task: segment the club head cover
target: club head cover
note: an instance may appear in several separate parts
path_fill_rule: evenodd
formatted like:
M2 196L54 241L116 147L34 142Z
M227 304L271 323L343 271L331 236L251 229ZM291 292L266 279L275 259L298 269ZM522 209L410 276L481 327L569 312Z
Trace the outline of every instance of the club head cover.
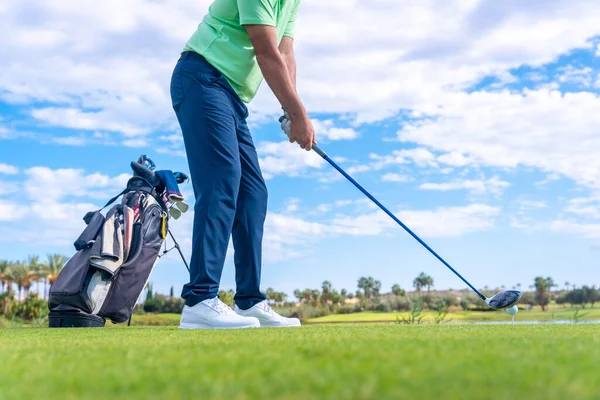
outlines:
M174 174L177 184L181 184L187 182L189 179L188 175L184 174L186 173L179 172L175 172Z
M131 167L134 172L134 175L142 178L146 180L154 187L159 186L161 183L160 179L156 175L155 173L142 164L135 162L131 162Z

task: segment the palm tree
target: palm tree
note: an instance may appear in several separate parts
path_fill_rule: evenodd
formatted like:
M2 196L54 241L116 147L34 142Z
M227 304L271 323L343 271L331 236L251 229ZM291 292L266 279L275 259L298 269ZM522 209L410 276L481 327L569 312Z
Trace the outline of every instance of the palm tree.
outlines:
M273 288L269 287L266 291L265 293L267 300L267 302L275 301L275 291Z
M32 276L26 288L26 294L27 296L31 282L37 282L37 292L40 297L40 282L44 277L46 267L44 263L39 263L39 256L35 256L29 255L27 265L30 272Z
M320 298L320 292L318 289L314 289L311 291L311 295L312 305L315 307L317 307L319 298Z
M31 284L32 272L27 268L27 264L24 260L23 262L18 262L10 265L7 272L8 279L12 282L17 285L18 291L19 299L23 300L22 293L24 287L27 291Z
M339 302L340 304L344 304L345 303L347 298L348 298L348 294L346 290L347 289L341 289L340 294L340 298Z
M405 292L398 284L394 284L391 289L393 294L396 296L402 296L406 293Z
M275 300L276 304L283 304L285 301L287 297L287 294L283 292L276 292L275 295Z
M5 274L8 267L8 261L6 260L0 260L0 290L1 288L0 294L4 293L4 288L7 283L4 273Z
M430 276L422 272L413 281L413 287L415 287L416 291L419 292L421 291L423 287L427 287L428 293L430 290L432 286L433 288L434 283L433 278Z
M58 275L67 262L67 258L65 256L57 254L48 254L47 271L47 282L51 287Z
M376 280L372 277L361 277L358 282L358 288L363 290L364 296L368 303L374 298L378 296L381 289L381 281Z
M364 277L361 277L358 282L358 288L363 290L364 294L367 299L370 297L370 287L368 278Z
M331 291L332 291L332 285L330 281L325 281L322 283L321 300L321 304L325 306L326 305L328 304Z

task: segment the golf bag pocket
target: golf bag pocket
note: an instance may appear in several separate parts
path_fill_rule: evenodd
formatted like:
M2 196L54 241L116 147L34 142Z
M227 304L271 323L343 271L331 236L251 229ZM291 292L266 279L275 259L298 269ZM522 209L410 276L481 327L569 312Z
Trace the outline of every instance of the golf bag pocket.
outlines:
M100 295L103 290L101 284L109 285L112 275L105 271L92 266L89 261L91 249L86 249L76 253L64 267L51 287L49 294L49 308L51 310L60 305L67 305L71 308L80 310L91 315L101 299Z
M89 213L84 217L84 221L88 224L84 230L79 237L74 243L74 247L79 251L92 246L105 221L104 216L98 211Z
M162 232L166 227L166 217L158 205L150 205L143 215L138 229L134 229L134 233L131 256L119 269L112 280L104 305L98 310L98 315L118 323L127 321L131 315L134 307L150 276L158 260L159 252L164 240Z
M134 263L129 265L123 265L116 274L108 290L108 293L103 305L98 312L99 316L109 319L115 323L121 323L127 321L131 315L134 307L149 278L158 259L159 248L152 246L143 245L141 250Z

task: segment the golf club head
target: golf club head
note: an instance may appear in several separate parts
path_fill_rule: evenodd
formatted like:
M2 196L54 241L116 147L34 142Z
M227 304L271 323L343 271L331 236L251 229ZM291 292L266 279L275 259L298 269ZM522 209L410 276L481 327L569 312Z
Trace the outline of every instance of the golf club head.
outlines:
M496 294L490 298L486 299L486 303L492 308L497 309L503 309L511 307L519 302L522 296L522 292L515 290L510 290L506 291L503 291Z
M189 210L189 206L185 201L181 201L176 203L176 207L183 213L185 213Z
M180 210L179 209L175 207L171 207L169 210L169 214L176 220L180 218L182 214Z

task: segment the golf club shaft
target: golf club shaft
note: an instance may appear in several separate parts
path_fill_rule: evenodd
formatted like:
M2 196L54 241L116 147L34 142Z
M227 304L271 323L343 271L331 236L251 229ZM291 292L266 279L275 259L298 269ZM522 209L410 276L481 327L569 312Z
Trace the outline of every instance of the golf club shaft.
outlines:
M312 149L352 183L357 188L377 205L396 222L440 261L453 272L477 294L484 302L487 298L474 287L453 268L440 256L422 240L375 198L331 159L330 157L315 144L313 144Z

